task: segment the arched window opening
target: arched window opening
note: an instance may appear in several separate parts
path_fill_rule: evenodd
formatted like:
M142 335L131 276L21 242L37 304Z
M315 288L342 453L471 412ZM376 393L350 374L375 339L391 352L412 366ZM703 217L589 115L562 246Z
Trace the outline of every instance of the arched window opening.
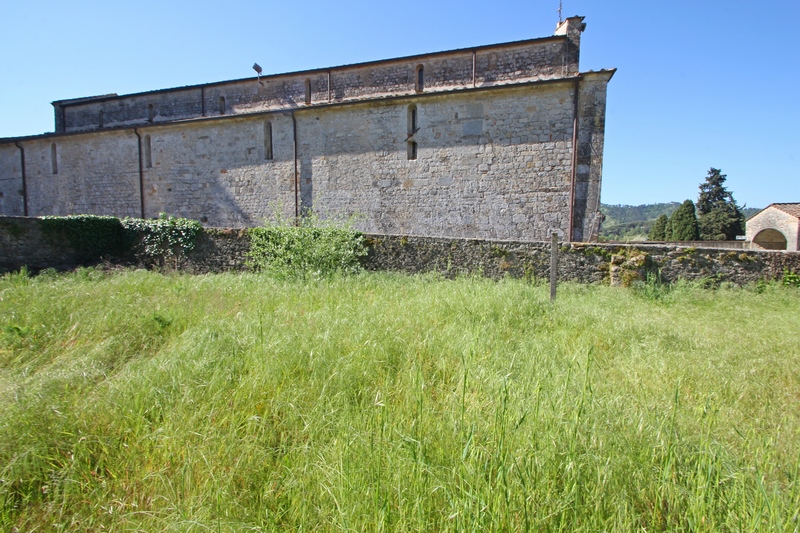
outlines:
M306 106L311 104L311 80L306 78L305 83L305 94L304 98Z
M423 65L419 65L416 67L415 80L415 88L417 92L422 92L424 89L425 80L424 79L424 69Z
M99 124L99 128L103 128L104 126L104 112L105 111L101 110L99 112L99 121L98 119Z
M219 98L219 111L220 115L224 115L226 112L226 103L225 98L224 96Z
M411 105L408 109L408 121L407 119L408 127L408 132L407 132L409 136L414 135L419 128L418 125L418 113L416 105Z
M407 146L407 155L409 160L416 160L417 158L417 149L418 151L417 143L414 141L408 141Z
M783 233L775 229L768 228L761 231L753 238L753 242L763 249L772 250L787 250L787 240Z
M148 108L148 122L149 122L153 123L155 115L154 105L149 103Z
M264 123L264 160L272 160L273 158L272 128L272 123L268 121Z
M51 160L52 174L58 174L57 148L56 143L51 143Z
M144 162L146 168L152 168L152 158L151 143L151 139L150 135L145 135L144 140Z

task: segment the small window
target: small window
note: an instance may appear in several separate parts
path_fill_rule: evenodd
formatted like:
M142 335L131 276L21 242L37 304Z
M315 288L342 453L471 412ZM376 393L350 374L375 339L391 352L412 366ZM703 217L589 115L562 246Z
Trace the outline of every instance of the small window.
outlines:
M154 106L153 104L149 104L148 107L148 122L154 122L155 113Z
M98 119L99 124L99 128L103 128L104 126L104 111L102 110L100 111L99 112L99 121Z
M415 88L417 92L422 92L424 89L424 68L421 64L416 67L415 84Z
M418 125L418 113L416 105L411 105L408 109L408 136L414 135L419 128Z
M311 102L311 80L306 78L305 83L305 104L310 106Z
M51 160L52 174L58 174L58 169L57 148L56 143L51 143Z
M226 104L225 97L220 97L219 100L219 114L223 116L226 112Z
M273 160L272 130L271 122L268 121L264 123L264 156L265 160Z
M145 135L144 140L144 163L146 168L152 168L152 159L151 142L151 138L149 135Z
M414 141L408 141L407 146L407 155L409 160L416 160L417 158L417 143Z

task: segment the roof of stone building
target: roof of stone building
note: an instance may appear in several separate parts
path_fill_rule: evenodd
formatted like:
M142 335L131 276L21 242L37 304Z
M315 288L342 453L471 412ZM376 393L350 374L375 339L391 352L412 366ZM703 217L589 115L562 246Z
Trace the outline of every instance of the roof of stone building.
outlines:
M800 203L773 203L766 208L773 207L783 212L795 217L800 218Z

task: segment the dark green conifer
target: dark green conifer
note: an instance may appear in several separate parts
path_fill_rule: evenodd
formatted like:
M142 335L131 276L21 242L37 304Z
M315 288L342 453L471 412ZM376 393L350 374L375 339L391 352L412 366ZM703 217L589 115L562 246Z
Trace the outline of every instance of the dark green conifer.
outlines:
M699 238L698 224L696 216L694 203L690 200L686 200L673 214L670 220L672 229L672 241L693 241Z
M744 217L732 195L723 185L726 180L726 175L721 174L721 170L712 167L709 171L704 183L699 186L700 192L697 205L699 232L701 240L735 240L736 236L744 234Z
M667 240L665 232L668 221L668 217L664 214L661 214L655 221L648 235L648 240L653 241L663 241Z

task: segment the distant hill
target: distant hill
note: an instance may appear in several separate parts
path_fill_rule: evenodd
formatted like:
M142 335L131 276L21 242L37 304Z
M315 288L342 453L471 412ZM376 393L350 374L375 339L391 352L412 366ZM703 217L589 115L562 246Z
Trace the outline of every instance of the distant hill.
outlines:
M645 204L636 206L601 204L600 210L606 217L600 228L600 241L645 241L654 221L662 214L669 216L680 206L680 202L668 202L664 203ZM761 210L760 208L747 208L741 209L746 219Z

